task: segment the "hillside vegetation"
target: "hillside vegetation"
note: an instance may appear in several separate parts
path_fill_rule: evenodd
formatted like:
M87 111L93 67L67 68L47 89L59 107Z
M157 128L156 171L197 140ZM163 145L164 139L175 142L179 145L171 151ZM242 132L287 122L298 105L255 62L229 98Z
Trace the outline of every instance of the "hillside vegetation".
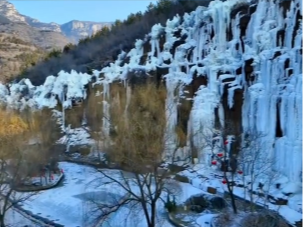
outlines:
M42 49L28 42L22 40L13 35L4 33L0 33L0 68L1 72L0 77L0 82L5 82L12 78L27 68L33 66L37 62L43 58L41 57L45 54L45 50Z
M151 27L155 24L160 23L164 25L167 19L171 18L177 14L181 16L185 13L193 10L199 5L207 6L210 1L208 0L203 1L197 0L179 0L175 1L165 0L160 0L157 5L150 4L144 13L140 12L134 14L130 14L125 21L116 20L110 31L107 27L105 27L93 36L80 40L77 46L69 44L64 49L62 53L57 54L45 61L41 61L33 67L29 68L16 78L19 80L23 78L29 78L35 86L42 84L47 76L51 75L55 75L61 70L69 71L73 69L80 72L89 72L93 69L100 69L106 66L111 62L115 60L116 56L122 51L128 52L132 47L136 39L144 39L146 34L150 32Z

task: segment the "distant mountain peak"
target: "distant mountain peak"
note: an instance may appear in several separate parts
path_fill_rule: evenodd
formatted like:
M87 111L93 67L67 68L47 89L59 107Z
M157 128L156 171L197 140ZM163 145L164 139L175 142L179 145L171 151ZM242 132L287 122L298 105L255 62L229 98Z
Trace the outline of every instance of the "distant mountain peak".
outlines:
M0 0L0 15L4 16L10 20L14 22L26 22L26 20L24 16L19 13L16 9L13 4L5 0Z
M81 21L76 19L61 25L53 22L49 23L40 22L38 19L31 18L31 17L20 14L16 9L13 4L5 0L0 0L0 16L7 18L9 21L19 23L24 23L32 27L42 31L51 31L60 33L68 38L71 43L77 43L81 39L91 35L101 29L105 26L111 26L112 23L108 22L103 22ZM2 17L2 21L4 20Z
M78 42L81 39L94 34L99 30L106 26L109 27L113 24L109 22L96 22L86 21L72 20L72 21L65 23L60 26L63 33L66 36L74 43Z

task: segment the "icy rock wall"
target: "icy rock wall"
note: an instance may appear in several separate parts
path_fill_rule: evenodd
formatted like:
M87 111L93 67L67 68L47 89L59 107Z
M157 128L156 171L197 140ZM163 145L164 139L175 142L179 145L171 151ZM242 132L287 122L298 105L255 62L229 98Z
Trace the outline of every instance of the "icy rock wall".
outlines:
M138 70L145 71L147 76L151 72L156 72L157 76L165 79L167 90L166 109L167 117L167 131L171 138L171 142L175 143L177 139L174 130L178 123L180 101L190 93L192 106L189 114L186 134L188 138L187 146L197 148L199 162L209 163L211 148L204 145L203 140L205 136L213 134L212 129L216 123L225 127L227 122L232 122L235 126L229 133L238 135L247 132L252 132L265 134L264 141L266 145L263 149L264 156L274 159L274 170L286 176L292 181L298 181L302 165L302 37L301 19L302 15L302 4L300 0L285 1L261 0L257 2L240 0L229 0L223 2L216 0L210 3L208 8L200 7L181 18L177 15L166 23L164 27L158 24L154 25L151 31L144 40L137 40L132 50L127 53L122 52L116 61L99 71L93 71L97 79L96 84L103 84L104 106L104 117L103 131L108 132L110 125L106 119L110 118L109 108L110 104L110 84L116 81L123 81L126 87L129 73L134 73ZM62 93L61 84L68 84L67 105L72 96L85 96L84 84L90 80L90 75L73 73L68 78L74 78L72 82L60 73L58 78L50 76L42 87L33 87L28 80L24 80L22 84L11 85L10 93L4 85L0 85L0 98L9 104L21 107L27 105L40 107L45 106L54 107L57 103L55 96ZM26 87L28 91L26 98L22 93ZM147 54L144 49L147 44L150 50ZM130 91L124 96L131 97ZM180 149L181 153L187 149Z
M166 28L155 24L145 43L149 41L151 49L145 62L138 65L138 55L130 55L130 61L122 66L120 59L115 67L111 66L102 72L118 67L120 71L117 79L125 79L126 70L144 69L148 72L159 69L167 69L167 74L161 74L166 81L167 93L167 130L170 134L174 134L174 129L177 125L179 99L183 98L185 90L180 89L193 84L201 77L205 77L206 84L200 84L200 88L195 90L192 104L192 108L188 121L188 146L195 146L199 151L198 157L200 162L209 163L210 147L204 147L203 138L207 134L212 135L212 131L208 129L213 127L217 117L221 126L225 125L227 121L232 121L236 126L234 133L250 132L261 133L267 136L263 139L266 145L263 152L264 156L275 159L273 168L293 181L298 181L301 167L302 131L302 103L301 54L302 50L301 41L302 32L299 20L301 16L301 1L260 1L256 4L246 1L236 0L224 1L212 1L208 8L198 7L196 11L185 15L182 22L179 16L167 21ZM137 40L136 49L131 51L141 56L140 47ZM165 36L164 46L159 45L160 36ZM104 73L105 78L111 78L115 75Z
M72 101L76 99L85 99L87 95L85 87L91 80L91 75L84 73L78 73L73 70L70 73L62 71L60 71L56 77L52 75L47 77L43 85L37 86L32 85L29 79L24 79L17 83L10 84L4 85L0 83L0 102L6 103L7 107L17 109L23 109L26 107L37 109L46 108L53 108L60 103L66 108L70 108L72 105Z

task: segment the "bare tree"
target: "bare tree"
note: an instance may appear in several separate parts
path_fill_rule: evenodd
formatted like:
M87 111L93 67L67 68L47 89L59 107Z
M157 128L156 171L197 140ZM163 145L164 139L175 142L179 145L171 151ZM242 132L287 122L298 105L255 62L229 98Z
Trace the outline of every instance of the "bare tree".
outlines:
M170 169L163 167L163 153L167 144L170 139L165 132L166 128L165 90L162 86L158 87L152 84L147 85L137 85L133 92L131 99L126 108L126 101L121 98L114 97L111 103L111 122L112 128L110 145L104 150L108 158L108 162L114 165L117 170L115 175L106 169L99 169L102 178L98 179L99 185L111 185L120 189L123 195L116 199L112 199L111 203L92 200L95 209L101 213L97 218L99 224L107 220L111 214L125 208L132 212L136 209L142 210L148 227L155 227L157 223L157 208L160 204L165 205L166 196L175 194L179 191L176 182L170 179ZM166 164L174 164L177 147L171 154L169 159L166 158Z
M217 161L223 173L223 183L225 183L227 187L228 193L230 197L233 210L234 213L237 214L237 208L235 200L235 196L233 192L234 186L234 182L238 166L237 157L238 152L238 148L231 144L233 144L240 139L238 135L231 135L227 134L231 131L232 126L233 126L231 122L227 122L224 124L228 126L224 127L220 127L219 129L208 127L201 126L200 133L202 137L203 142L201 143L200 150L210 150L211 154L211 159L213 164L217 165Z
M202 135L203 142L201 144L200 151L208 147L211 152L211 156L214 164L215 163L219 162L221 170L223 173L223 183L226 184L232 207L235 214L237 213L237 205L236 205L234 192L235 179L238 174L242 175L244 190L244 196L248 193L249 197L251 211L255 210L255 199L262 197L264 198L264 206L268 201L270 188L273 180L277 177L277 173L273 170L274 160L271 154L264 152L266 150L270 150L272 144L267 139L266 134L259 132L251 131L236 135L229 135L233 128L232 122L225 122L225 127L219 127L219 129L213 128L206 128L202 126L199 130ZM249 182L246 182L247 177L249 177ZM247 185L249 185L249 189L247 193ZM259 192L255 193L257 188ZM263 183L259 182L263 179ZM259 184L256 186L256 181Z
M272 146L266 139L268 139L264 133L256 132L250 131L252 132L246 132L244 136L241 150L238 158L239 164L242 168L244 172L243 179L245 193L246 195L246 190L245 183L249 184L249 193L250 207L252 212L255 207L254 194L257 188L259 191L258 195L264 197L265 206L268 200L268 195L272 182L278 174L273 171L274 161L273 157L269 154L265 152L267 145ZM245 176L249 176L249 182L245 182ZM262 178L263 182L259 182ZM256 187L256 182L259 184Z

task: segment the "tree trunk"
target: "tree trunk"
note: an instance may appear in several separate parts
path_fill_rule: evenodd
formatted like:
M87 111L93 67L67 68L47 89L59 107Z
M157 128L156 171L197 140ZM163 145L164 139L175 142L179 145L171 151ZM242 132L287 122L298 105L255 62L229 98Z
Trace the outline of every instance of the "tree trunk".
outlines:
M253 194L253 182L255 181L252 181L251 183L251 187L250 191L251 189L250 196L250 209L252 213L254 211L254 207Z
M230 185L230 181L228 180L226 172L224 172L224 178L226 179L227 187L230 197L231 201L234 214L237 214L237 209L235 201L235 197L233 193L233 186ZM233 184L234 175L232 175L232 181L231 183Z
M5 223L4 222L4 216L2 213L0 216L0 227L6 227Z
M149 214L147 207L147 204L145 200L144 202L143 198L141 202L142 207L145 217L148 227L155 227L150 224L153 222L151 222Z
M153 201L151 203L151 210L150 223L148 227L155 227L156 225L156 203L157 202Z
M233 191L230 190L229 185L228 188L231 200L233 210L234 214L237 214L237 207L235 201L235 195L234 197Z

